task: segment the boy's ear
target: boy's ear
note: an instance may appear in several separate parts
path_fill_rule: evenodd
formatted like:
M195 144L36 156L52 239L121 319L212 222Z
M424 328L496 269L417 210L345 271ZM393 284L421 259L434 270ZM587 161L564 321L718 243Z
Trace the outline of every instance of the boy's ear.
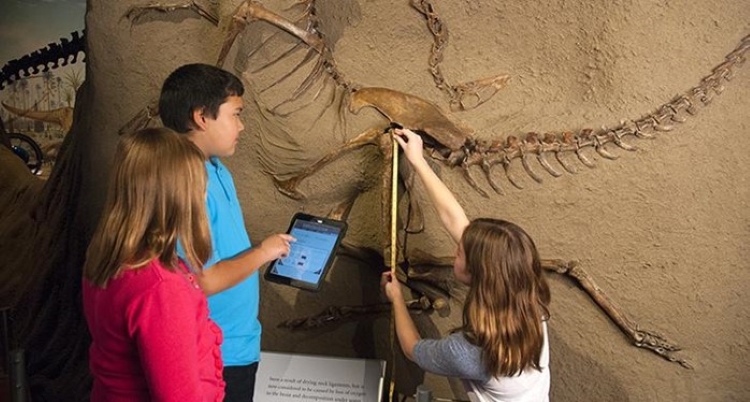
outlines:
M192 115L193 122L198 129L201 130L205 130L206 128L206 122L204 112L204 108L197 108L193 110Z

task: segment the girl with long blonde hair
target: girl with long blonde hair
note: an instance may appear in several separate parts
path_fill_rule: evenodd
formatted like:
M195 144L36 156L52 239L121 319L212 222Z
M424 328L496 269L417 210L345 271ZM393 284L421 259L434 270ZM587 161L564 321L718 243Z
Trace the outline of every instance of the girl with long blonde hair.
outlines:
M83 272L83 307L92 340L89 351L89 365L94 378L91 401L190 401L223 400L224 382L221 375L222 362L219 348L222 338L220 329L209 319L206 297L199 285L202 267L212 251L205 207L206 177L203 154L197 147L168 128L143 129L121 138L115 154L105 208L88 249ZM179 259L177 251L178 241L184 249L185 260Z
M439 340L422 339L408 312L399 283L387 272L383 274L381 283L385 294L393 304L397 336L404 354L426 371L462 379L471 401L548 401L550 382L547 322L549 315L550 291L542 272L539 255L531 237L517 225L503 220L482 218L470 221L455 197L429 166L423 156L423 143L421 137L407 129L398 129L394 137L425 186L443 224L458 245L454 265L454 275L459 282L468 286L461 326L453 333Z

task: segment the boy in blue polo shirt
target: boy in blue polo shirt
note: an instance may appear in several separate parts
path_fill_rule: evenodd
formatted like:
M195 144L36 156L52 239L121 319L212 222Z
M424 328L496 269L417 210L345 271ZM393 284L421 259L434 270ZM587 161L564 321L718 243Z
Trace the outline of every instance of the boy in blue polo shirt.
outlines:
M170 74L163 84L159 101L159 113L165 126L183 134L203 151L206 157L206 167L208 176L207 203L213 251L212 256L205 264L201 285L208 298L211 317L223 330L222 358L224 363L223 375L226 382L226 402L252 401L260 353L261 324L258 319L259 303L259 268L267 262L284 257L289 251L289 242L295 240L287 234L276 234L267 238L258 246L252 247L245 227L242 213L231 174L218 158L234 155L239 134L244 128L240 116L243 106L244 87L238 78L225 70L207 64L189 64L180 67ZM240 283L217 294L227 281Z

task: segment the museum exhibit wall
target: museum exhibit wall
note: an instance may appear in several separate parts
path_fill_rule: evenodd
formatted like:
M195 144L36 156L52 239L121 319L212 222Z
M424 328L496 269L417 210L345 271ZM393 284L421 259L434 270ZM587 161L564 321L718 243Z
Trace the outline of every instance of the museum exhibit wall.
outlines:
M221 66L241 77L247 88L242 118L245 125L236 154L225 162L233 172L249 233L254 243L285 228L295 211L324 215L344 200L358 194L348 215L347 244L380 252L388 247L382 209L389 206L381 191L387 162L378 146L368 146L345 154L301 181L297 189L306 196L297 200L280 193L273 179L286 179L354 136L371 129L386 130L389 118L366 106L354 114L340 101L348 89L384 87L434 103L476 139L506 141L507 137L613 127L641 118L700 84L750 32L750 9L746 2L558 1L528 3L497 1L432 1L432 17L439 19L442 37L431 34L424 16L406 0L356 1L315 1L311 19L323 37L329 63L300 97L286 102L313 71L316 59L295 69L311 46L268 21L251 21L240 31ZM468 169L485 196L472 187L459 168L435 160L439 173L472 217L489 216L511 220L525 228L535 240L543 258L575 262L628 320L643 330L656 332L683 349L669 354L677 363L635 345L573 279L549 272L552 295L550 336L553 401L741 401L750 397L747 288L750 229L748 168L750 63L733 67L734 75L712 99L669 131L655 131L652 139L628 137L623 140L638 149L631 152L609 143L605 149L619 158L610 161L590 147L581 151L595 166L589 169L572 151L563 157L578 173L569 173L551 157L550 161L563 175L554 178L532 157L531 168L543 179L540 184L527 173L519 157L509 162L509 172L522 189L513 186L500 163L490 173L503 192L495 193L478 165ZM141 2L89 0L86 18L87 40L86 95L76 101L78 119L72 149L86 156L79 170L84 207L96 212L103 197L103 185L119 131L158 96L161 82L176 66L191 62L216 63L238 2L207 3L206 9L220 18L216 26L190 9L129 14ZM289 320L317 315L330 306L372 305L383 302L378 284L382 263L341 255L316 294L263 281L260 316L264 326L263 349L269 351L388 360L398 391L408 395L422 382L442 398L465 398L459 381L422 373L406 362L393 343L388 313L353 315L310 330L291 330L281 325ZM429 62L436 39L446 39L438 70L451 85L507 74L510 79L495 93L483 91L480 106L467 97L466 110L451 110L446 90L439 88ZM424 203L425 231L408 236L407 254L419 248L437 257L452 257L455 248L419 190L410 195ZM452 297L449 311L419 313L414 316L424 336L438 337L461 323L461 299ZM291 21L302 9L292 1L264 1L262 6ZM299 49L287 57L277 57L297 44Z

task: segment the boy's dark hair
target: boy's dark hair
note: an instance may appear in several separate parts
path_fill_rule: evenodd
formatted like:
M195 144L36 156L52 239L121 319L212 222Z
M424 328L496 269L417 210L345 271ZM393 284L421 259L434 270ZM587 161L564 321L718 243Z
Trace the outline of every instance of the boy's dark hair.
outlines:
M240 80L233 74L220 68L206 64L195 63L181 66L170 74L163 83L159 100L159 113L163 124L179 133L186 133L196 128L193 119L193 112L202 108L208 117L216 118L221 104L230 96L243 96L244 88Z

